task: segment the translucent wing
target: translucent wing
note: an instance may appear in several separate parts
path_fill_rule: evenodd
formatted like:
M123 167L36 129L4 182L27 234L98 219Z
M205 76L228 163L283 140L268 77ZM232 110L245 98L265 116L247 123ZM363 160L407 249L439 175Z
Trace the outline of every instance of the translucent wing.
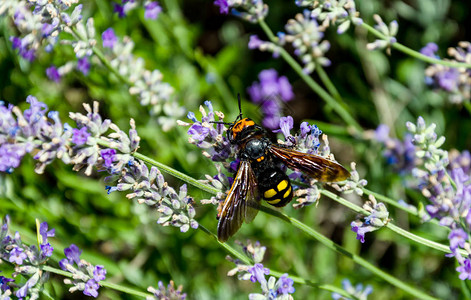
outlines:
M243 221L247 223L253 220L257 213L260 200L256 179L253 171L248 161L241 161L239 165L237 173L231 188L224 202L221 210L219 214L218 233L218 240L224 242L238 231L241 226Z
M288 167L295 170L300 171L322 182L333 182L346 180L351 174L342 166L336 162L324 158L316 155L305 153L291 149L282 147L275 145L271 145L269 148L269 152L279 159Z

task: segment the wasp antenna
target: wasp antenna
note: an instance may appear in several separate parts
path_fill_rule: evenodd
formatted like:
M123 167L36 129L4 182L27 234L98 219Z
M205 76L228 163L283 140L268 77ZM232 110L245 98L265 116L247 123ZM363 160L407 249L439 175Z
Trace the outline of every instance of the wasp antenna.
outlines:
M242 119L242 116L241 103L240 93L237 94L238 99L239 113L239 114L238 118Z

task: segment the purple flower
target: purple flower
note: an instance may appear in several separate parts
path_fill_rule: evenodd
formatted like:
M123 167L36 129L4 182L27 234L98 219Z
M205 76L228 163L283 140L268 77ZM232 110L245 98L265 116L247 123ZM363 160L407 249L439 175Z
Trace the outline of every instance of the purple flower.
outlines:
M61 79L61 77L60 73L59 73L57 68L53 65L50 66L50 67L46 69L46 74L49 79L57 83L59 83Z
M430 42L431 43L427 43L427 45L420 50L420 53L427 56L434 58L436 58L436 56L435 52L439 51L438 50L438 45L434 43Z
M87 127L83 127L80 129L73 128L72 130L73 134L72 139L72 143L73 143L79 146L84 144L86 143L89 136L91 136L91 134L87 131Z
M295 292L295 288L293 287L293 283L294 283L292 279L288 278L288 274L284 273L279 279L279 288L277 289L277 293L280 294L286 295L287 294L291 294Z
M437 77L438 85L443 89L450 92L454 91L457 89L459 82L459 78L460 74L458 70L455 68L449 68L448 70L441 72L436 75Z
M41 244L40 247L41 253L43 257L48 257L52 256L53 250L53 248L50 243L45 243L47 244Z
M64 249L64 253L69 263L71 264L75 262L78 265L80 265L80 256L82 252L75 244L71 244L69 247Z
M153 20L157 19L158 15L161 13L162 9L158 2L150 2L145 5L145 13L144 15L146 19L153 19Z
M23 145L17 144L9 144L8 143L0 145L0 172L12 173L14 168L18 167L23 157L26 153L26 149Z
M99 285L94 279L91 279L86 282L85 287L83 291L84 294L88 296L91 296L96 298L98 295L98 290L100 286Z
M107 271L106 270L103 265L97 265L94 270L93 273L94 277L93 279L98 282L98 281L105 280Z
M281 131L284 135L287 140L291 135L290 131L293 127L293 118L290 116L286 116L288 117L284 117L280 118L279 126L280 128L279 130L275 130L272 132L279 132Z
M311 126L307 123L309 122L302 122L300 126L300 132L301 138L303 138L307 136L307 134L311 132Z
M90 70L90 66L91 66L88 58L86 57L82 57L84 58L80 58L77 62L77 69L81 72L86 76L87 76Z
M1 291L5 291L10 289L10 286L8 284L9 282L13 282L15 280L13 279L2 276L0 276L0 289Z
M44 23L42 27L43 36L46 37L50 35L54 29L54 26L52 24Z
M118 40L114 32L113 28L109 28L102 33L103 47L106 48L110 48L112 49Z
M210 131L210 129L204 126L200 123L195 123L189 128L187 133L196 141L201 142L209 135Z
M362 223L361 222L353 221L351 223L351 230L356 233L357 233L357 235L356 239L359 240L360 240L361 243L364 243L365 241L365 236L364 236L366 232L363 231L361 227Z
M114 12L117 12L120 19L121 18L122 18L126 16L125 10L123 5L120 5L116 3L114 3Z
M47 243L47 238L50 237L54 237L55 235L55 229L52 229L48 231L48 226L47 222L44 222L40 224L40 227L39 232L42 237L42 244L43 244Z
M375 131L375 138L380 142L385 143L389 138L389 130L390 132L389 126L388 126L385 124L380 124Z
M27 259L27 256L23 249L19 247L15 247L10 253L9 261L13 263L15 263L19 265L23 264L23 260Z
M271 272L270 271L268 268L264 268L263 264L259 263L258 263L248 269L248 271L251 275L250 280L253 282L266 283L265 275L267 275Z
M460 272L459 278L462 280L471 279L471 263L470 259L465 259L462 265L457 268L456 267L456 271Z
M116 155L116 151L117 150L108 148L108 149L101 150L101 157L103 158L105 167L109 168L111 167L114 160L115 160Z
M222 14L226 14L226 16L229 12L229 5L227 0L215 0L213 3L218 6L220 7L220 13Z
M261 41L257 35L251 35L249 40L248 47L250 49L258 49L264 42L262 40Z

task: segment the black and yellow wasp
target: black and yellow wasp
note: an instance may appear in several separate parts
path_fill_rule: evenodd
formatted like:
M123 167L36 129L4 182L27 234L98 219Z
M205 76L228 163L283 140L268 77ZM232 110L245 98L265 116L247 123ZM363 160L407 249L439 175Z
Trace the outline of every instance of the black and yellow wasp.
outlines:
M224 242L238 231L244 221L250 223L257 214L261 198L265 199L271 206L282 207L289 203L293 197L293 189L289 178L280 166L284 165L294 170L300 171L322 182L330 182L343 181L351 175L343 166L335 162L316 155L304 153L276 143L269 138L266 130L248 118L242 118L241 105L239 96L239 114L235 121L231 123L227 133L227 137L232 145L236 145L238 149L237 157L240 161L233 183L223 203L218 209L218 240Z

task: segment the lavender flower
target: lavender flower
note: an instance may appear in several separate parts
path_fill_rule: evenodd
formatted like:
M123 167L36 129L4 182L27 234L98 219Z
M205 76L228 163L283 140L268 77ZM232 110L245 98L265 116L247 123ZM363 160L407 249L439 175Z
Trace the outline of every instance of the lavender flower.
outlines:
M434 43L427 43L427 45L420 50L420 53L427 56L434 58L435 58L439 57L434 53L438 51L438 45Z
M161 281L159 281L158 284L158 289L157 289L153 287L148 287L148 291L154 295L152 296L148 296L147 295L146 300L185 300L187 296L187 294L183 292L183 286L179 285L177 289L175 289L175 285L173 281L172 282L171 280L166 289L165 287Z
M48 225L44 222L40 224L37 220L38 230L38 240L40 244L39 250L36 246L28 246L22 242L18 231L12 237L8 232L9 218L7 215L3 221L0 236L0 260L9 261L15 264L15 271L12 276L15 277L20 273L27 279L26 283L14 292L15 296L19 298L24 298L29 295L31 299L37 299L44 283L48 280L49 274L43 271L41 266L44 265L52 254L53 249L51 245L47 242L47 238L54 236L54 229L48 231ZM8 282L13 282L13 280L0 276L1 285L0 286L0 296L10 296L17 285L8 286Z
M77 68L83 75L87 76L90 70L91 65L90 64L89 60L87 57L83 57L83 58L78 59L77 64Z
M249 49L257 49L263 52L266 51L272 52L274 58L277 58L279 55L280 46L277 44L272 42L260 40L258 36L256 35L251 35L249 39L248 46ZM279 34L283 35L282 33Z
M184 113L184 108L179 106L172 96L174 90L171 85L163 81L163 74L158 70L149 70L145 69L143 58L136 58L132 53L134 44L129 37L124 37L122 41L118 40L108 45L112 46L106 54L111 66L117 70L122 77L126 79L129 85L129 93L132 95L137 95L139 103L144 106L151 105L151 113L166 115L159 118L159 123L164 130L169 130L175 123L175 119L181 117Z
M262 104L262 111L264 114L264 118L262 122L263 126L271 130L278 129L281 116L282 102L288 102L294 98L292 88L287 78L283 76L278 77L277 71L273 69L268 69L260 72L258 76L261 83L255 82L246 90L251 96L253 103Z
M383 143L386 149L383 151L383 155L386 159L386 162L390 165L392 165L394 169L402 175L405 175L410 173L417 163L417 160L415 156L415 152L416 148L412 142L413 136L410 134L406 134L404 137L404 142L397 139L389 137L389 126L382 124L378 126L375 132L375 139L380 142Z
M60 81L61 77L57 69L53 64L52 66L46 69L46 74L50 80L55 81L57 84Z
M344 279L342 282L342 286L345 291L351 295L352 295L352 298L347 298L337 293L332 293L332 299L337 300L350 300L354 299L363 300L367 300L369 294L371 294L373 290L371 286L369 285L368 285L364 288L362 284L357 284L354 288L351 283L348 279Z
M241 243L238 244L243 248L245 255L256 263L252 266L244 264L239 259L234 259L228 256L227 259L236 264L236 267L228 272L228 276L233 276L238 274L238 280L250 280L255 283L256 282L260 283L262 290L262 294L250 294L248 299L280 299L278 300L287 299L293 299L290 294L295 292L292 279L288 278L288 274L284 274L277 280L272 276L267 280L265 276L270 274L270 270L261 263L267 247L261 246L259 242L253 244L249 240L247 246Z
M279 40L281 45L285 42L291 43L295 49L294 53L300 58L304 65L303 71L308 74L312 73L318 63L320 66L328 66L331 64L330 60L325 57L325 53L329 50L330 44L327 40L323 40L325 28L318 25L316 17L313 17L309 11L305 10L303 14L297 14L294 19L290 19L285 26L286 34L282 34L283 38Z
M161 13L162 9L158 2L154 1L146 1L145 8L145 13L144 15L146 19L153 19L153 20L157 19L158 15Z
M458 104L471 99L471 72L465 68L453 68L436 64L432 64L425 70L426 80L432 87L446 91L449 95L448 98L450 102ZM451 57L451 59L444 59L447 61L453 61L467 63L471 62L471 42L458 42L458 47L448 49L448 53Z
M82 18L81 13L82 5L76 5L71 13L69 11L79 0L63 1L56 0L54 1L43 1L5 0L0 3L0 15L6 15L12 18L14 24L20 33L20 37L10 37L14 49L18 49L20 55L27 60L32 61L36 58L36 54L40 48L44 47L46 51L51 51L58 41L59 32L66 31L80 22Z
M396 36L398 32L398 24L396 20L393 20L388 26L384 23L380 16L376 14L373 16L377 24L375 26L376 29L386 37L383 39L378 39L371 43L367 44L367 49L369 50L386 49L387 54L390 54L391 45L397 42Z
M84 145L87 141L91 134L88 132L86 127L83 127L80 129L73 128L72 130L73 134L72 139L71 141L78 146Z
M324 28L327 28L330 24L338 26L337 31L340 34L348 30L351 24L358 25L362 24L363 20L359 17L359 13L356 9L355 2L352 0L323 0L319 1L311 0L296 0L295 3L299 6L307 6L311 11L311 17L317 19L321 23Z
M352 231L357 233L357 240L360 240L363 244L365 241L365 234L379 229L384 226L390 221L389 217L389 213L386 207L382 202L378 203L374 197L370 195L369 200L362 207L370 213L363 221L359 219L351 223Z
M219 6L221 14L228 14L230 9L232 14L250 22L255 23L259 20L264 19L268 13L268 5L264 4L262 0L215 0L213 3L218 6Z
M186 185L181 186L178 193L165 182L163 176L157 168L153 167L149 170L145 164L137 160L122 171L123 173L120 177L115 187L108 186L109 192L116 191L131 191L125 196L129 199L134 199L139 203L143 203L152 206L156 206L158 210L161 214L157 222L163 226L171 226L179 227L181 232L187 232L190 228L197 229L198 223L194 218L196 213L193 204L193 199L187 195L187 189ZM114 178L110 177L106 180L111 180Z
M114 32L113 28L108 28L102 33L103 47L105 48L109 48L113 49L118 40L118 39Z
M60 268L73 274L73 279L64 279L64 284L74 285L69 288L69 292L82 291L86 296L98 297L99 282L105 279L106 271L102 265L93 266L91 263L79 258L82 252L76 245L72 244L69 248L64 248L64 253L66 257L59 262Z

